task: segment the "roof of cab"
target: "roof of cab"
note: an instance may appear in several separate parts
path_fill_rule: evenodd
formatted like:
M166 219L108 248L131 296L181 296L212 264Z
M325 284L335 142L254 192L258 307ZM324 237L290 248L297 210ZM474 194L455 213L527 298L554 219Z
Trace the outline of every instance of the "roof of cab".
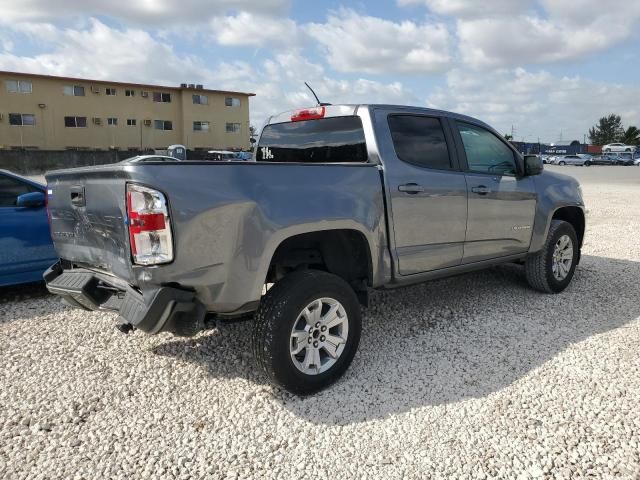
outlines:
M454 118L460 120L482 125L493 130L489 125L482 121L473 117L453 112L423 107L405 105L385 104L338 104L324 106L325 109L324 118L355 115L360 108L367 108L370 110L389 110L399 112L415 113L420 114ZM309 106L298 109L284 112L271 116L266 123L267 124L290 122L292 114L300 111L309 109L322 108L321 106Z

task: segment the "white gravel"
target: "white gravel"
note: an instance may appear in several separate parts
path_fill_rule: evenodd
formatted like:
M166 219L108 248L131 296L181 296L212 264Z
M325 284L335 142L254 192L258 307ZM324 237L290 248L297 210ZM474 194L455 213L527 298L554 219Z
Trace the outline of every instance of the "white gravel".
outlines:
M226 325L193 339L136 334L125 336L114 330L114 315L73 310L35 289L0 290L0 479L263 478L640 478L640 169L617 167L567 168L563 170L585 178L583 188L589 209L588 230L583 259L572 286L562 295L548 296L529 290L520 267L508 266L396 291L376 294L364 317L364 329L359 353L345 377L334 387L304 400L272 388L254 367L250 356L249 323Z

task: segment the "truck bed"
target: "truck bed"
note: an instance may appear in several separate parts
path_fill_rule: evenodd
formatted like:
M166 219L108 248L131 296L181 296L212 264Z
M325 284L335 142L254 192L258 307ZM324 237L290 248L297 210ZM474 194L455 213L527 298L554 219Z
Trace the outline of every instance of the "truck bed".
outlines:
M341 228L358 230L380 250L386 248L383 192L378 166L367 164L314 165L310 164L181 162L177 163L123 164L48 172L47 177L52 234L56 250L61 258L74 264L119 277L143 292L146 285L177 285L195 290L208 311L234 312L248 302L259 300L271 256L281 241L290 235L307 231ZM173 235L175 258L171 263L150 267L133 265L128 238L125 192L127 182L137 183L162 191L167 198ZM379 251L372 252L372 261L380 261ZM78 194L83 196L84 206L78 200Z

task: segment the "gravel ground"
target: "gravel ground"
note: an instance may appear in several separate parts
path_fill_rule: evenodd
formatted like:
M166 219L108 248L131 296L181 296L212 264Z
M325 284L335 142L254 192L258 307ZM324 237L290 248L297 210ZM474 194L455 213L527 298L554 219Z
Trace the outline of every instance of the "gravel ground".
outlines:
M581 177L589 211L584 257L571 287L562 295L548 296L529 290L520 267L507 266L396 291L376 294L365 314L360 350L346 376L333 387L317 395L302 399L272 388L251 364L249 323L227 324L192 339L117 333L112 314L83 312L65 307L36 286L0 291L0 478L87 478L494 478L640 478L640 241L640 169L613 167L551 167Z

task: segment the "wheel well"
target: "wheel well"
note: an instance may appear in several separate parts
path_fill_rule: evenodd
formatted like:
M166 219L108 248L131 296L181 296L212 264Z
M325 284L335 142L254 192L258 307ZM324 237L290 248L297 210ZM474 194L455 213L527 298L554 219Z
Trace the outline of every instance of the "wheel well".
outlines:
M552 218L565 221L571 224L575 229L579 245L582 246L585 228L585 222L584 213L580 207L562 207L555 211Z
M296 235L285 240L279 245L274 254L267 275L266 283L274 283L288 273L292 271L309 268L323 270L341 277L354 287L357 292L366 290L366 286L372 284L372 262L368 243L363 234L354 230L327 230Z

